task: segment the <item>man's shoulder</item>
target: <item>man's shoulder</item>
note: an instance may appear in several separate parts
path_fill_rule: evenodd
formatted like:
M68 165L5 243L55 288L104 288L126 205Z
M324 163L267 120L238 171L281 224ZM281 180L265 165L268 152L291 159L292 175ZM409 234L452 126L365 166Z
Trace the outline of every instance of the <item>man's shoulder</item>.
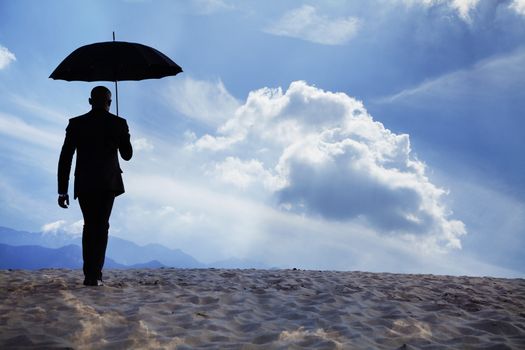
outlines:
M108 116L113 119L121 123L125 123L126 121L126 119L116 115L109 112L107 112Z
M69 121L73 123L80 122L83 120L84 120L89 116L89 112L87 113L85 113L85 114L70 118Z
M73 123L77 123L88 120L93 117L104 117L119 123L126 123L126 119L105 111L102 112L98 111L96 112L90 111L86 113L69 119L69 121Z
M78 128L82 129L88 119L89 113L87 113L85 114L70 118L69 120L69 124L68 125L67 130L80 129Z

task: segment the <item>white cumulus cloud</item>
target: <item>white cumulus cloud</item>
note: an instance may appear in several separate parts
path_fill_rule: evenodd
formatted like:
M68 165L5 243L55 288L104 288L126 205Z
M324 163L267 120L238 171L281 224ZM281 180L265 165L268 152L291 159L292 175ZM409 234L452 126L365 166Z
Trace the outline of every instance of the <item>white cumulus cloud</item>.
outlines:
M410 6L415 5L422 5L428 7L439 5L445 5L456 11L459 17L468 22L471 20L470 15L471 11L475 10L480 0L403 0L404 3Z
M65 220L59 220L57 221L45 224L42 227L42 232L47 233L55 233L59 230L63 228L65 226L66 222Z
M353 17L332 18L318 13L317 9L310 5L304 5L286 13L282 17L267 28L266 32L276 35L291 37L327 45L341 45L346 43L355 36L360 26L360 19Z
M223 182L228 183L241 188L246 188L256 182L261 183L266 189L273 190L279 189L283 186L282 179L278 176L274 175L269 171L265 169L263 163L256 159L244 161L236 157L228 157L222 162L215 164L214 171Z
M67 232L74 235L81 235L83 230L84 221L82 220L78 220L74 222L66 227L66 232Z
M470 21L470 12L475 9L479 2L479 0L453 0L450 5L451 6L456 9L458 13L461 18L467 21Z
M12 62L16 60L16 56L11 52L7 48L0 45L0 70L5 68Z
M43 225L41 229L43 233L50 233L55 234L60 231L61 232L67 233L73 236L79 236L82 234L83 226L83 220L79 220L70 224L65 220L56 220L58 221L51 222Z
M511 4L510 3L510 8L514 10L517 13L521 15L525 16L525 0L513 0Z
M236 110L235 115L218 128L215 135L205 135L195 141L198 149L210 152L221 151L217 156L223 157L214 167L216 176L241 188L260 186L264 188L284 207L298 214L345 222L352 221L372 227L379 232L397 235L409 241L425 241L428 246L461 248L459 236L467 233L461 221L450 219L451 213L441 201L446 191L431 183L426 174L426 165L413 156L408 135L393 133L371 117L361 102L343 93L327 92L298 80L292 83L285 93L280 89L264 88L250 93L245 104Z

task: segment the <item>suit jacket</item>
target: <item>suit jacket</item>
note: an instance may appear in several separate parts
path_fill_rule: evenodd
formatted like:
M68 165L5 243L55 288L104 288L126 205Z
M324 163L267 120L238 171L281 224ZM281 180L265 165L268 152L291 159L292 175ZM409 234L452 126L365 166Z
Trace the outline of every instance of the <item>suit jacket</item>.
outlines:
M118 157L118 152L124 160L130 160L133 154L128 125L126 120L103 110L92 110L86 114L70 119L66 131L66 135L59 159L58 170L58 192L65 195L68 191L69 179L73 155L76 150L76 158L74 192L75 199L85 193L90 193L94 191L107 191L114 192L116 197L125 192Z

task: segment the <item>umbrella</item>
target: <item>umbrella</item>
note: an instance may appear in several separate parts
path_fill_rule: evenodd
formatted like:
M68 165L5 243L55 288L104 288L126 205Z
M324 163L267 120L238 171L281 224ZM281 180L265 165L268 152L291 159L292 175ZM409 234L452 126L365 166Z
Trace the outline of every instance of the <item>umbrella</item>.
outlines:
M173 76L182 72L182 68L161 52L151 47L137 43L116 41L113 32L113 41L96 43L80 47L74 51L62 61L49 77L56 80L77 81L111 81L115 82L117 116L118 114L118 81L131 80L157 79L168 76Z

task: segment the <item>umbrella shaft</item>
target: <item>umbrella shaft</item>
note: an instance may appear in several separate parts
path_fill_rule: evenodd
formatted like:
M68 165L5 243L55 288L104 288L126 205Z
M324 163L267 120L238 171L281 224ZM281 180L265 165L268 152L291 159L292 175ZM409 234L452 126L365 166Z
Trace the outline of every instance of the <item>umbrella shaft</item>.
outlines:
M115 83L115 87L116 103L116 113L118 117L119 115L118 98L118 84L116 80Z

